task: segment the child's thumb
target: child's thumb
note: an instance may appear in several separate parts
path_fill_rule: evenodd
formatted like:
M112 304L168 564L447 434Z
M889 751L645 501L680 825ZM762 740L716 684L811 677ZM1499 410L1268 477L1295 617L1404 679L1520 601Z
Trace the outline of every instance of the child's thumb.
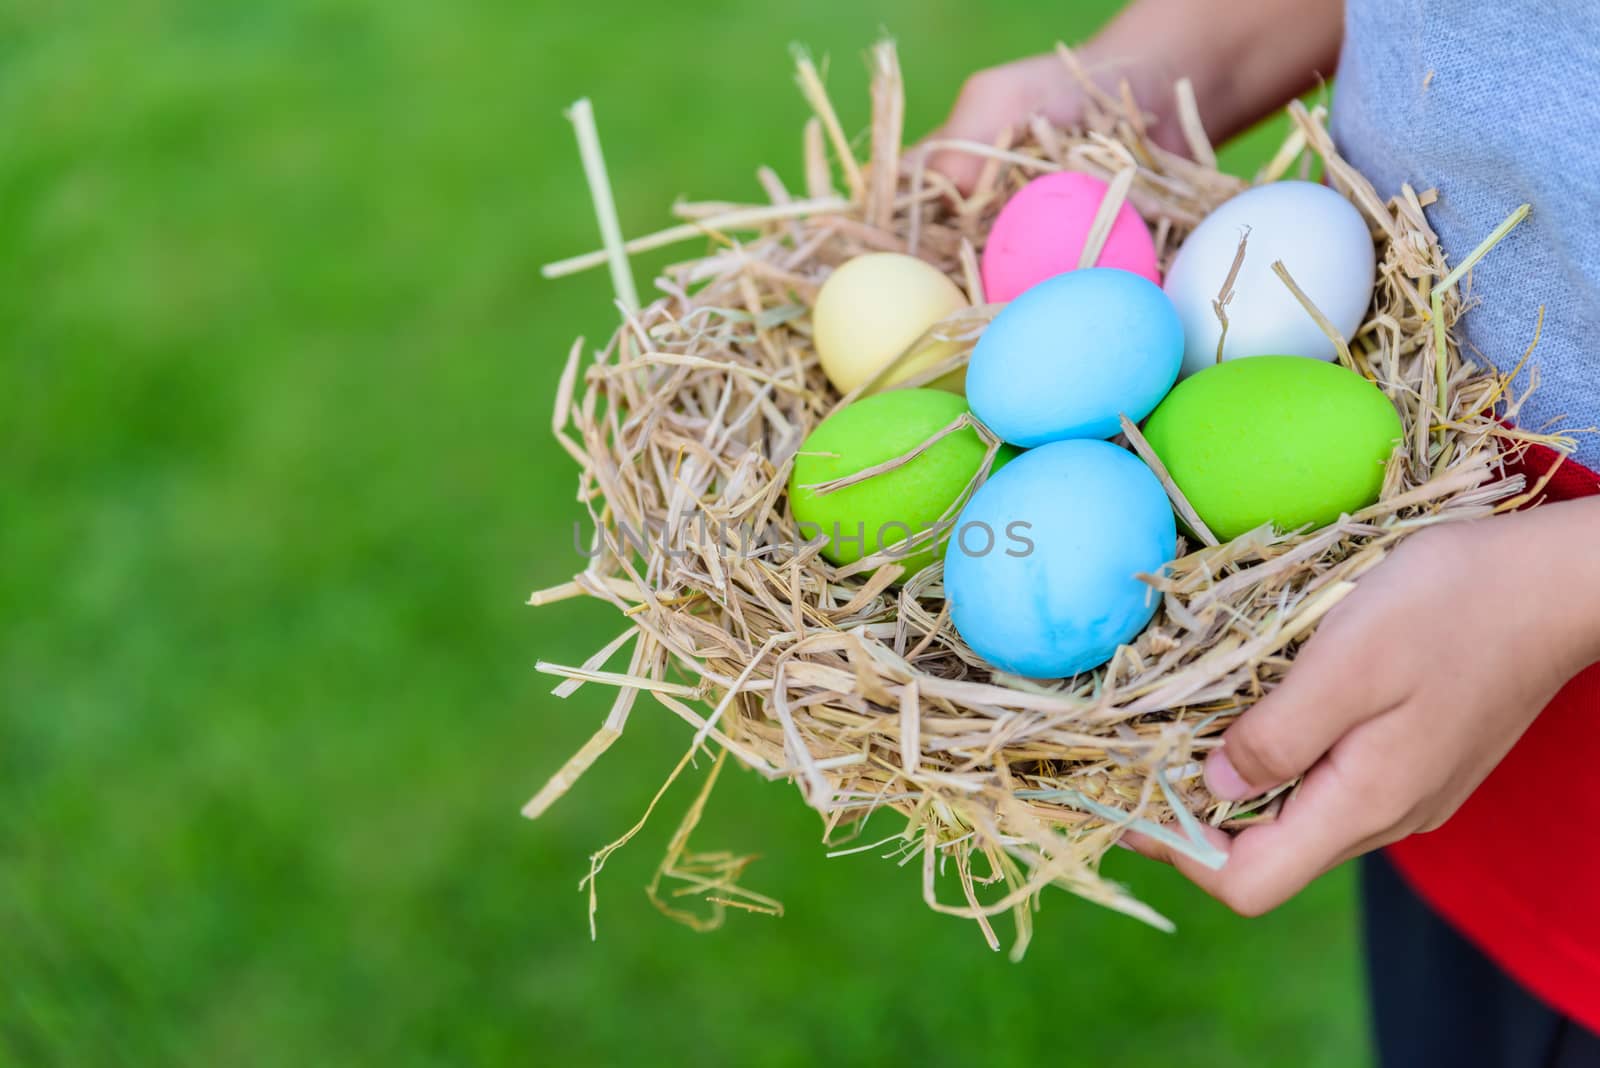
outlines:
M1361 680L1362 674L1349 671L1344 658L1316 649L1315 641L1306 647L1283 684L1243 714L1222 736L1223 745L1206 760L1205 780L1213 795L1228 801L1254 797L1304 774L1349 730L1384 711Z

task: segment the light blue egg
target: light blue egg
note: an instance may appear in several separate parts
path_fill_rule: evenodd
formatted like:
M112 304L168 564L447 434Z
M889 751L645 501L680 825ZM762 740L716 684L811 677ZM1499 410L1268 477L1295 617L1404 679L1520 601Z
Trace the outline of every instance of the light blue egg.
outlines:
M1158 571L1176 552L1175 519L1165 492L1153 473L1132 453L1102 440L1073 440L1048 444L1023 454L990 477L963 508L946 551L944 584L955 628L971 648L997 668L1033 678L1060 678L1088 670L1108 661L1119 645L1133 640L1152 618L1160 599L1155 590L1134 576Z
M1025 447L1074 438L1109 438L1120 432L1119 413L1137 423L1149 414L1175 383L1183 359L1185 342L1181 319L1161 288L1139 275L1113 268L1089 268L1058 275L1030 288L1005 307L985 329L972 354L965 384L971 410L1004 440Z

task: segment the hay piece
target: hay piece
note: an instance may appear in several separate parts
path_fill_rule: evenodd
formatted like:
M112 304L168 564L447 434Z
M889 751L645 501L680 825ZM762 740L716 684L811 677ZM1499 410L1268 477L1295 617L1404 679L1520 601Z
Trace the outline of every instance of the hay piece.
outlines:
M587 97L572 104L567 116L574 127L585 172L603 241L617 299L627 312L638 310L639 299L624 245L591 103Z
M1201 163L1152 144L1130 100L1091 85L1070 51L1059 53L1087 82L1084 125L1056 130L1039 120L995 146L948 140L906 152L898 142L903 100L892 47L873 51L875 115L868 167L854 159L814 63L798 55L799 81L813 113L805 128L807 200L790 202L770 179L771 207L696 207L691 223L622 247L630 250L709 233L721 244L667 271L658 300L632 315L585 367L573 348L556 402L556 432L579 465L578 498L594 526L594 557L576 577L530 599L539 604L580 594L610 601L638 635L625 672L606 669L604 651L579 668L544 667L574 683L617 685L621 695L601 735L562 769L529 809L541 812L621 731L634 698L643 692L694 728L676 775L708 744L769 778L788 778L822 816L831 853L880 849L902 864L921 862L929 907L976 920L987 943L999 946L993 917L1012 915L1014 956L1026 946L1042 890L1052 884L1166 930L1168 922L1098 874L1101 857L1127 828L1155 835L1203 862L1216 862L1198 827L1272 818L1283 794L1241 807L1208 796L1198 767L1230 721L1279 683L1319 621L1405 538L1432 525L1481 518L1538 494L1504 469L1506 455L1532 441L1570 448L1569 438L1510 429L1499 420L1519 405L1512 378L1466 363L1450 329L1466 308L1457 284L1488 243L1452 271L1422 211L1432 196L1407 189L1387 204L1335 151L1322 110L1289 105L1294 132L1263 174L1274 179L1315 153L1332 183L1366 215L1378 240L1380 271L1369 317L1340 353L1391 397L1407 431L1387 470L1381 502L1321 530L1281 533L1266 527L1217 544L1167 479L1169 493L1203 543L1146 580L1162 599L1153 623L1100 670L1068 680L1025 680L993 671L953 631L938 563L896 589L877 559L835 569L799 539L784 496L793 459L806 433L841 402L821 374L804 310L831 269L865 250L911 248L966 287L975 304L921 338L961 341L964 352L996 309L983 303L976 255L1001 204L1036 174L1072 168L1110 180L1150 223L1164 267L1197 222L1245 184L1216 170L1190 108L1185 131ZM674 876L713 910L681 916L694 924L719 921L727 903L771 912L777 903L738 887L747 859L724 853L690 857L685 842L704 805L703 793L675 838L655 884ZM976 192L962 198L924 163L932 147L969 152L986 161ZM849 844L878 812L903 816L903 831L864 847ZM603 252L555 264L554 274L607 262ZM829 144L850 198L833 199ZM1154 459L1131 423L1126 436L1147 460ZM596 855L586 887L592 889L609 848ZM753 234L735 245L720 236L737 226Z
M1110 183L1093 219L1082 249L1077 267L1081 269L1093 266L1097 263L1116 220L1118 214L1126 200L1138 171L1131 165L1119 172Z

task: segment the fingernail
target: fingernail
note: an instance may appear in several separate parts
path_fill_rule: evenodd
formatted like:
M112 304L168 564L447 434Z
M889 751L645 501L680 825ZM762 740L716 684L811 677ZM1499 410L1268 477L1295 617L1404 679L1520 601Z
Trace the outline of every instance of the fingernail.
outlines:
M1205 764L1204 777L1207 785L1213 795L1224 800L1235 801L1243 800L1251 796L1254 792L1251 787L1239 774L1228 757L1225 749L1218 749L1209 756Z

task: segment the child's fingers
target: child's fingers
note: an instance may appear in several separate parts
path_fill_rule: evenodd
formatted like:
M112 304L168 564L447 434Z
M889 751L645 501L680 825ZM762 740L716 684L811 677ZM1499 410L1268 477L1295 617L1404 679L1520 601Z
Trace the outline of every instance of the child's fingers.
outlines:
M1037 112L1059 125L1069 125L1079 120L1081 103L1066 67L1053 55L1035 57L977 72L965 82L946 122L932 139L972 141L981 145L992 145L1003 131L1018 128ZM964 193L970 193L983 167L983 157L966 151L947 149L934 152L928 165L946 175Z
M1118 841L1130 849L1148 858L1170 866L1175 864L1175 854L1171 847L1161 841L1138 832L1126 831ZM1232 837L1219 829L1202 826L1202 832L1211 845L1226 853L1231 847Z
M1333 768L1325 764L1315 767L1277 820L1248 827L1232 839L1227 862L1220 870L1212 870L1180 854L1171 860L1186 877L1240 915L1257 916L1277 907L1353 852L1360 844L1381 834L1381 828L1355 826L1345 816L1352 802Z
M1172 863L1170 851L1163 843L1138 832L1125 831L1117 841L1121 845L1143 856L1169 865Z
M943 127L931 136L933 140L963 140L985 145L992 144L1000 134L1024 117L1019 111L1023 106L1017 78L1009 67L978 72L965 83ZM963 194L971 193L983 166L983 159L976 154L958 149L941 149L930 157L928 166L948 176Z
M945 149L934 152L929 156L928 165L931 169L943 174L964 194L970 194L976 185L982 169L982 161L978 156L957 150ZM947 130L941 130L932 135L932 139L941 140L956 137Z

